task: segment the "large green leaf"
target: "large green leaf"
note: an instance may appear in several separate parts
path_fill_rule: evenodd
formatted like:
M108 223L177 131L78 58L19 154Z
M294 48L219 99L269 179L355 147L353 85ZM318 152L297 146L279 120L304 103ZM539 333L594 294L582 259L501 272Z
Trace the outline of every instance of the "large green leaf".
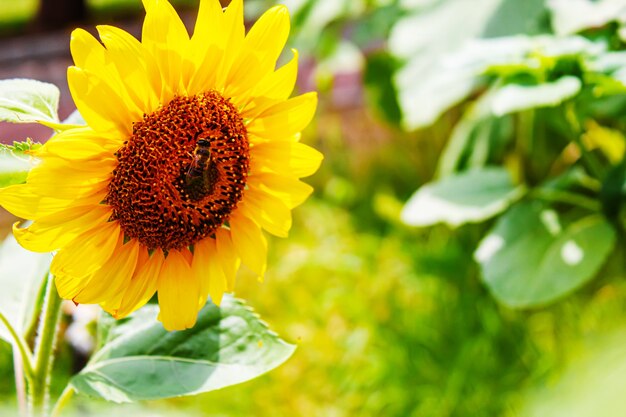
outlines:
M60 93L58 88L52 84L42 82L28 79L11 79L0 81L0 120L15 123L49 122L54 123L58 122L58 106Z
M466 171L423 186L410 198L402 212L402 220L409 225L420 226L427 226L442 222L454 227L470 222L479 222L487 219L505 210L511 202L520 197L524 191L523 186L514 186L510 175L504 168L494 167L486 167L478 169Z
M491 232L483 239L475 253L475 257L480 265L483 280L497 299L510 307L530 307L544 304L554 300L572 291L593 277L602 265L615 244L615 232L611 225L601 216L596 214L585 217L564 227L557 213L538 202L525 202L514 207L501 217Z
M538 19L546 11L542 0L529 0L522 2L515 0L441 0L430 8L416 7L415 13L398 20L390 32L389 47L392 54L406 62L396 73L394 80L398 93L398 101L402 110L404 126L409 130L431 124L446 110L468 96L477 85L477 78L485 67L498 62L511 62L510 58L517 54L519 42L512 38L502 42L498 39L488 45L475 47L475 39L520 34L535 34L543 31L537 25Z
M244 382L259 376L280 365L290 357L296 347L283 341L274 333L247 307L239 300L226 296L219 308L209 303L200 312L195 328L183 331L167 332L157 320L158 308L153 305L146 306L128 319L113 323L107 322L105 331L100 333L106 337L104 345L81 372L72 379L71 384L78 392L117 402L164 398L202 393Z
M615 21L623 22L626 18L626 4L620 0L552 0L546 3L551 10L553 31L560 36L576 33L591 28L596 29L605 25L610 22Z
M492 96L492 110L494 115L498 116L534 108L545 107L553 107L576 95L580 91L582 84L579 78L572 76L564 76L555 81L536 85L528 85L508 84L498 89Z
M6 317L10 324L18 333L22 334L28 329L39 290L46 276L51 259L51 255L31 252L24 249L14 240L13 235L9 235L4 241L0 247L0 312ZM8 341L12 340L6 328L0 323L0 338Z

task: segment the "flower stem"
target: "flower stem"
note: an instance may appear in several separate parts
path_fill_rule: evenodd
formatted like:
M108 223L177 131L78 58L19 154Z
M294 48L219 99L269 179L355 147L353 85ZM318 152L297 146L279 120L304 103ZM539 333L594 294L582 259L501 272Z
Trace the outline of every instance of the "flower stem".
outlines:
M597 179L601 179L604 178L604 171L600 162L595 157L595 156L588 151L581 137L583 130L580 122L577 113L574 103L570 101L565 106L565 117L572 131L574 142L578 147L581 153L581 159L586 166L590 174Z
M49 274L46 288L44 296L44 301L35 351L34 371L29 386L30 401L29 405L30 417L46 417L48 414L49 390L52 366L54 357L54 348L60 315L61 300L56 291L53 275Z
M75 390L68 384L58 399L51 413L51 417L60 417L62 409L64 408L73 396Z
M31 358L32 356L29 348L26 342L18 333L13 327L5 316L0 312L0 320L5 326L13 339L13 349L17 349L20 353L21 359L23 366L23 370L25 373L27 378L30 378L33 373L33 366Z
M13 348L13 354L14 370L16 390L18 406L19 416L21 417L25 417L27 412L26 389L24 378L24 368L23 359L19 351Z

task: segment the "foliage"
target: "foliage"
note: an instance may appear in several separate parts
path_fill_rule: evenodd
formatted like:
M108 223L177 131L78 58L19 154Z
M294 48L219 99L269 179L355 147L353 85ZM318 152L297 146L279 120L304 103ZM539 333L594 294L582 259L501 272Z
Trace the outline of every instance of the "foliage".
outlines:
M606 335L626 326L623 223L625 91L623 8L619 1L548 1L488 0L475 3L460 0L344 1L326 2L296 0L289 2L297 36L292 43L319 61L314 76L323 93L321 110L317 117L319 145L327 156L323 172L315 176L316 197L294 213L294 231L288 241L274 240L266 281L260 285L252 273L241 273L237 289L287 340L298 341L299 349L287 364L251 382L193 397L146 403L147 410L125 405L106 415L104 403L79 396L77 415L329 416L452 417L616 416L623 389L623 333L605 343ZM364 97L369 108L346 123L345 109L333 107L330 96L339 82L332 77L343 71L363 71ZM372 144L371 112L390 124L385 140ZM59 364L58 383L69 378L69 362ZM429 227L413 228L400 223L403 202L407 200L403 220ZM73 358L65 342L61 356Z
M561 2L531 2L493 1L491 6L472 11L465 1L440 1L432 9L400 20L391 32L390 47L395 55L407 61L395 74L404 124L408 129L431 123L452 107L459 104L462 113L439 160L438 178L417 191L404 208L403 219L409 224L423 227L444 221L454 227L501 216L477 249L475 256L481 268L483 281L498 300L511 307L528 307L546 304L568 294L595 276L612 252L617 239L626 229L626 138L618 131L624 127L625 84L622 75L626 45L620 38L620 15L606 2L582 2L574 13ZM421 40L443 27L434 23L452 18L463 18L465 23L438 41L446 44L429 45L437 54L429 68L438 81L455 80L461 84L446 85L446 94L438 94L443 85L429 78L423 83L429 87L408 85L407 72L415 79L415 68L423 57ZM509 198L503 183L494 183L494 171L514 180L509 189L526 189L523 199ZM508 24L504 16L515 16L515 24ZM546 15L552 27L546 26ZM418 22L433 24L426 27Z

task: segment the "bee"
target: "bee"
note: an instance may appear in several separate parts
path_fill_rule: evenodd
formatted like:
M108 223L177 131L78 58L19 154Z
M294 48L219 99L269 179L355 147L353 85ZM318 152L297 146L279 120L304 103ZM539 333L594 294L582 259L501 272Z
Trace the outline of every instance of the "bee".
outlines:
M195 149L193 153L193 159L189 166L185 176L185 187L189 195L192 200L200 200L209 190L211 182L211 175L212 157L210 147L210 140L204 137L197 140Z
M206 139L198 139L194 153L194 158L188 169L186 176L187 182L192 181L197 178L203 177L208 173L208 169L211 163L210 141Z

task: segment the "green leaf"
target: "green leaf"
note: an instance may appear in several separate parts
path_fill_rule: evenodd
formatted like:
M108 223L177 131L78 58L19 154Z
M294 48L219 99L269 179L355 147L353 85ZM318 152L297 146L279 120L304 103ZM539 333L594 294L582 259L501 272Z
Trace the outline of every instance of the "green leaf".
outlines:
M43 254L28 251L20 246L15 240L12 234L5 238L0 248L0 298L0 312L6 317L13 328L20 334L24 334L29 325L40 287L47 273L51 259L51 255L47 253ZM10 341L10 336L6 328L0 323L0 338Z
M616 325L617 330L595 329L580 340L568 341L568 346L564 346L564 352L558 355L563 364L559 366L558 376L551 378L550 383L539 384L536 388L527 391L522 407L517 415L523 417L619 417L624 403L624 389L626 385L626 333ZM589 300L598 303L589 308L593 314L598 312L597 306L604 309L608 305L608 301ZM599 317L611 317L607 314ZM601 320L598 316L595 320Z
M56 85L28 79L10 79L8 80L0 80L0 120L15 123L53 122L54 123L58 122L58 107L60 92Z
M415 13L399 19L393 27L389 37L389 49L392 54L406 62L395 74L394 81L398 94L398 99L403 115L403 123L406 130L431 125L442 113L468 96L478 85L478 77L487 66L502 62L512 62L523 44L529 42L511 37L504 40L492 38L491 43L476 46L474 41L481 38L520 34L534 34L542 32L538 22L545 9L542 0L483 0L478 7L474 2L463 0L447 0L437 2L430 8L416 7Z
M507 306L520 308L537 306L551 302L579 287L595 275L613 248L615 241L615 232L611 225L601 216L596 214L585 217L564 227L557 213L543 204L536 202L527 202L515 206L499 219L492 231L483 239L475 253L475 258L480 265L483 280L496 298Z
M534 108L547 107L553 107L578 94L582 86L581 80L574 76L564 76L555 81L536 85L529 85L509 84L502 87L496 91L492 97L492 110L494 115L499 116Z
M196 326L190 330L167 332L157 320L158 308L153 305L145 306L128 319L119 321L112 325L110 321L105 324L107 328L99 334L107 338L104 347L93 356L89 364L70 381L77 392L116 402L122 402L173 397L202 393L241 383L257 377L280 365L292 355L296 347L283 341L274 333L242 302L226 295L219 308L209 303L200 312Z
M42 145L35 143L29 140L22 142L15 142L12 146L0 144L0 188L25 182L29 171L39 162L33 157L29 153Z
M409 225L420 226L428 226L442 222L454 227L470 222L479 222L487 219L505 210L511 202L520 197L524 191L524 186L514 186L510 174L504 168L494 167L486 167L478 169L466 171L423 186L409 199L402 212L402 220Z
M622 21L626 16L623 2L619 1L605 0L594 1L586 0L552 0L546 3L551 10L553 31L559 36L577 33L590 28L596 29L601 27L612 21Z
M387 53L374 53L367 56L366 64L363 79L367 99L383 118L390 124L398 125L401 120L401 115L399 106L397 100L397 93L392 82L392 75L396 66L395 59Z

